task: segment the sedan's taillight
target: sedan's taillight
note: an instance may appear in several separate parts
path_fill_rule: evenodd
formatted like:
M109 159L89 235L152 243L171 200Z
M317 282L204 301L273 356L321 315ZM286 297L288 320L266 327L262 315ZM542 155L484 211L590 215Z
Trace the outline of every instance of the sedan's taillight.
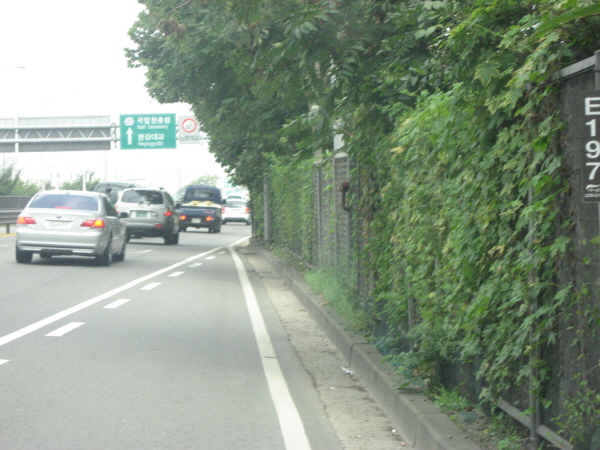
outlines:
M103 228L105 227L105 223L103 219L89 219L91 220L86 220L81 223L81 226L84 227L99 228Z
M36 220L31 217L18 216L17 223L22 225L31 224L36 224Z
M245 213L248 214L250 213L250 208L248 207L245 208Z

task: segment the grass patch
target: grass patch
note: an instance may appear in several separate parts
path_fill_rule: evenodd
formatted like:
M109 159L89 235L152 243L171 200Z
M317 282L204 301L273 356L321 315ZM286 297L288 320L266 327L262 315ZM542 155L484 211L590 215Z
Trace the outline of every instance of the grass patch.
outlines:
M346 322L349 328L355 331L366 332L368 329L368 319L362 310L357 307L357 300L355 295L350 288L339 281L332 272L322 271L313 271L305 273L305 280L312 289L323 296L326 300L326 305L339 314Z
M440 389L435 393L430 395L438 408L445 413L478 445L484 450L530 450L528 430L507 415L501 413L485 415L479 406L472 404L455 390Z

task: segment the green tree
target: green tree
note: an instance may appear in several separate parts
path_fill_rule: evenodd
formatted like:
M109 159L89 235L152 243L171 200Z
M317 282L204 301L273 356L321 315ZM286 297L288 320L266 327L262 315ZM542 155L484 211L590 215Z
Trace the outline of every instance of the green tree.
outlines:
M14 165L10 165L0 169L0 195L11 195L15 187L19 183L20 177L20 171L15 171Z
M188 183L188 185L203 185L216 186L219 176L215 174L207 174L209 175L204 175Z
M19 179L19 180L14 187L10 195L23 196L32 196L38 192L42 190L40 185L35 183L24 180Z
M79 175L77 178L71 181L66 181L59 185L59 189L70 190L83 190L83 175ZM100 181L98 178L93 178L95 172L85 172L86 180L86 191L93 191L95 187Z

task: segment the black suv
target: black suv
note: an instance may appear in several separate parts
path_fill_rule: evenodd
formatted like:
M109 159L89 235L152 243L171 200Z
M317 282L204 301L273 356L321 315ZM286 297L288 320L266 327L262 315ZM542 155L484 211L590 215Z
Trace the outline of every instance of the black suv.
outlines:
M142 188L127 188L121 192L115 206L120 215L125 212L126 216L122 220L126 225L127 239L147 237L162 237L166 245L173 245L179 243L179 216L176 212L177 207L169 193L163 190L157 190Z

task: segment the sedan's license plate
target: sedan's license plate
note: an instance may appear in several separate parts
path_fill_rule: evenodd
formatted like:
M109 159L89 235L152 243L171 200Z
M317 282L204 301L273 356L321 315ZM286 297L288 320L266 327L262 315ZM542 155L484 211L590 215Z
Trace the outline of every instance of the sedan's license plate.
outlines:
M58 221L49 221L47 222L49 230L50 229L56 229L63 230L68 228L68 222Z
M193 223L201 223L201 219L198 218L194 218L190 221Z
M135 211L134 213L134 217L137 218L146 218L147 216L147 212L145 211Z

